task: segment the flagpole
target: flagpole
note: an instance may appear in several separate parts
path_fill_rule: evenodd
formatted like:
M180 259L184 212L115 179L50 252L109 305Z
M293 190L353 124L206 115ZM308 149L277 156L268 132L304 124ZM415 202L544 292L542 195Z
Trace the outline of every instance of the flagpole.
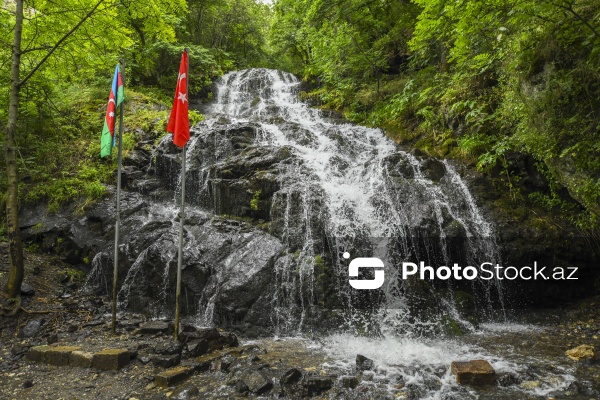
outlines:
M182 153L181 186L181 198L180 221L179 241L178 248L177 282L176 291L176 303L174 335L174 341L178 342L180 311L181 279L182 269L183 237L185 215L185 197L186 175L186 153L187 143L183 146ZM186 94L189 99L189 69L186 73ZM184 52L189 54L188 48L184 48Z
M119 239L120 217L121 184L122 145L124 125L123 123L124 101L121 101L120 108L119 136L118 145L118 160L117 179L116 202L115 234L114 259L113 283L112 300L112 318L111 329L113 335L116 331L117 280L118 274L119 252ZM124 83L124 61L120 59L121 69L121 78ZM116 92L114 96L118 96Z

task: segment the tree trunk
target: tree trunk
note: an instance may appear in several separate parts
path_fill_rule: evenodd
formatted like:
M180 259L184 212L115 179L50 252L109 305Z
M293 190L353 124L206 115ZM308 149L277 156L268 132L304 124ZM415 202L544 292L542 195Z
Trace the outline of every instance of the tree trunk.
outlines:
M20 69L21 43L23 19L23 0L16 0L16 18L12 51L11 83L9 97L8 119L5 131L5 157L8 182L6 204L7 231L9 243L9 251L10 269L9 278L5 290L8 297L15 298L20 295L20 290L24 275L23 251L21 242L18 209L18 172L16 156L16 145L15 138L17 129L20 83Z

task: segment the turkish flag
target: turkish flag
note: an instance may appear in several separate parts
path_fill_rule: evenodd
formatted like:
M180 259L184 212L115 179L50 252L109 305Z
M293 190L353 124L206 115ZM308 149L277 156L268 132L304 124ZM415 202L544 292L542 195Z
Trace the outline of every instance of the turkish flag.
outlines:
M186 144L190 137L190 132L188 110L188 54L186 50L184 50L182 55L173 106L167 126L166 131L173 134L173 143L182 149Z

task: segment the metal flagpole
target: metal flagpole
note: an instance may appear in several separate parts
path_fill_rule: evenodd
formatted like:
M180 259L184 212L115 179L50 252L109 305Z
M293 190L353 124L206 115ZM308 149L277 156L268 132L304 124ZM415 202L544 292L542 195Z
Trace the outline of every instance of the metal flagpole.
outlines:
M176 343L178 340L179 329L180 311L181 280L182 268L183 238L185 215L185 202L186 168L186 153L187 143L183 146L182 153L181 187L180 230L179 235L178 255L176 297L176 303L174 337ZM186 71L186 95L189 99L189 94L188 90L189 86L189 63L188 66L188 71ZM186 48L183 50L189 55L188 49Z
M112 299L112 319L111 330L114 335L116 331L116 311L117 289L118 264L119 260L119 251L118 247L119 243L120 214L121 184L122 144L124 124L123 126L124 98L120 105L120 120L119 124L118 157L117 183L116 200L116 208L115 231L114 262L113 284ZM121 77L123 84L124 89L124 61L120 60ZM114 96L119 96L116 92ZM118 91L118 83L117 85L117 93Z

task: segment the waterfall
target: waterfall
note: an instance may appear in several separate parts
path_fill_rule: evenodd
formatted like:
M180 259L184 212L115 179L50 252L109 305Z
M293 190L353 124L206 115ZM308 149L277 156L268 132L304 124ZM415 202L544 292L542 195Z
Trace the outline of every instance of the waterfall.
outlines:
M399 148L381 130L337 122L322 116L318 109L311 108L299 99L300 82L293 74L267 69L253 69L227 73L217 84L216 99L209 114L214 120L225 117L232 124L256 124L256 133L253 145L291 149L297 160L279 173L280 190L273 195L270 216L273 224L282 219L277 235L288 248L295 249L295 257L280 260L275 271L277 287L274 297L277 323L290 328L290 321L282 321L282 311L293 306L288 287L296 286L302 310L298 328L301 329L307 309L315 306L314 290L316 270L323 261L319 254L325 251L336 272L333 285L347 287L347 262L341 256L344 252L370 248L370 254L352 254L352 257L376 256L396 264L409 259L452 262L446 243L452 230L459 230L463 237L464 262L499 261L499 251L494 239L493 228L476 205L465 183L448 162L420 159ZM385 287L384 311L380 317L396 321L409 319L405 298L406 285L397 278L397 270L391 269ZM485 293L486 303L483 307L490 308L495 299L502 303L502 289L497 282L486 283L480 281L472 283ZM348 325L355 324L361 313L347 298L345 319ZM327 246L319 246L320 234L326 238ZM459 318L454 308L447 306L455 318ZM350 296L341 289L339 297ZM423 254L429 247L435 254ZM210 119L203 125L208 128L212 123Z

